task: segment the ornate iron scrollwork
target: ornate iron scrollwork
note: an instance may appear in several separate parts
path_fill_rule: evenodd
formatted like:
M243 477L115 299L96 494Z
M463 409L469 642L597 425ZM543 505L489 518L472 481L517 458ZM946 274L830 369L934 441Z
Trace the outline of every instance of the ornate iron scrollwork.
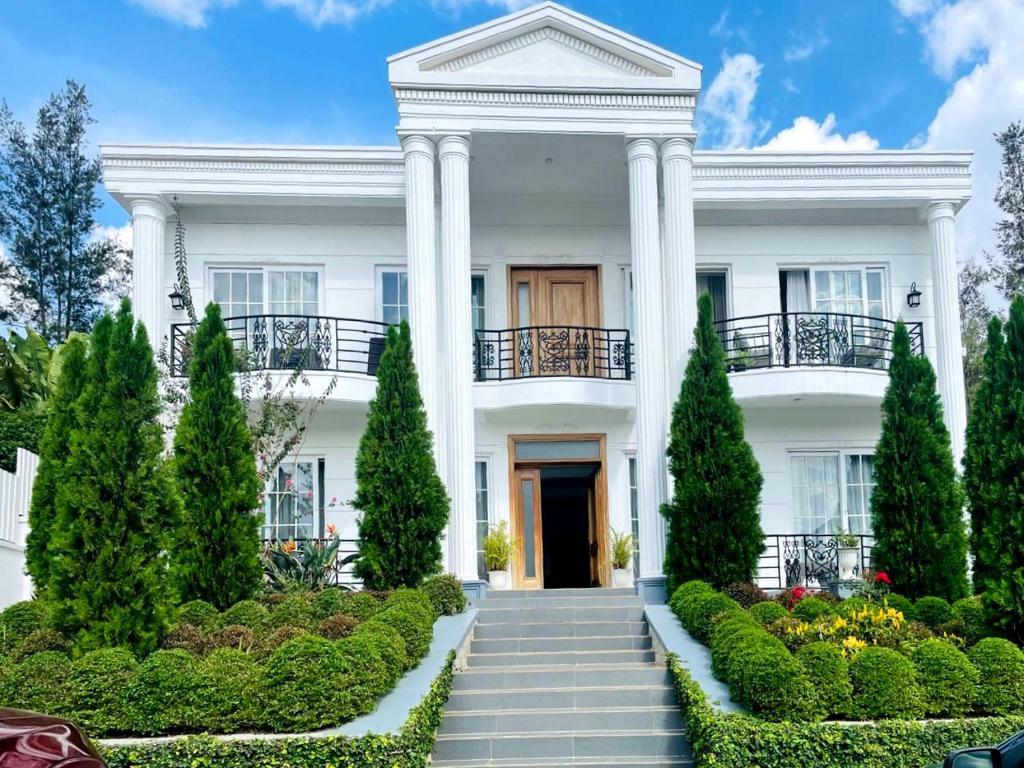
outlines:
M578 329L575 331L574 352L574 357L577 375L590 375L590 370L591 346L589 332L585 329Z
M830 362L832 349L828 316L823 314L808 315L802 314L796 316L795 330L796 344L796 358L798 363L817 364L826 364Z
M516 332L518 339L518 350L519 368L518 375L523 376L528 376L533 374L533 346L532 333L528 330L521 330Z
M330 321L325 318L318 318L316 322L312 344L312 348L319 369L330 368L330 354L332 349L331 326Z
M268 340L267 321L265 317L258 317L253 321L251 335L252 342L250 351L253 359L253 364L256 368L261 369L266 367L268 350Z
M537 330L538 338L538 372L543 375L570 374L569 348L570 344L569 329L565 328L552 329L548 328L542 328Z

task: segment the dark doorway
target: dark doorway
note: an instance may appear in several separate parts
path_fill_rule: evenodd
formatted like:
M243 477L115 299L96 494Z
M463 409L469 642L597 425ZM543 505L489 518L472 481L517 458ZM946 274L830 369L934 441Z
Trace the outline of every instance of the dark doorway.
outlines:
M541 501L543 552L543 583L545 588L583 588L597 585L596 548L592 547L595 537L595 477L598 466L588 465L545 466L541 471Z

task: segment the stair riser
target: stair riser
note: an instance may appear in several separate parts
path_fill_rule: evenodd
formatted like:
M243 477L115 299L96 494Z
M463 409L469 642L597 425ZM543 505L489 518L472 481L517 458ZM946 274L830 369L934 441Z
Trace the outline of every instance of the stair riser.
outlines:
M656 659L653 650L646 651L602 651L543 653L519 653L479 655L471 655L468 659L469 666L474 668L552 665L568 665L577 666L591 664L600 664L604 665L638 663L652 663Z
M477 626L511 623L517 624L532 623L619 622L638 622L643 620L643 606L609 607L582 608L576 607L550 608L497 609L480 612L477 617Z
M493 639L489 640L474 639L471 643L471 653L476 654L509 653L544 653L633 650L648 650L653 646L650 636L635 635L637 636L577 638Z
M575 597L584 598L614 596L635 596L637 591L633 588L584 588L578 589L517 590L489 590L484 601L518 599L525 599L542 600L566 597Z
M550 713L519 712L484 714L445 715L439 733L445 735L490 735L508 733L586 732L673 731L682 729L683 725L679 711L675 709L638 709L631 711L569 711L554 716Z
M434 764L458 760L504 760L596 758L606 758L620 756L634 760L646 757L688 758L691 754L682 732L661 734L620 734L608 735L586 734L526 737L519 736L494 738L486 737L442 737L438 739L434 755Z
M633 636L647 634L646 621L596 621L592 622L571 624L562 623L504 624L477 624L474 631L474 639L488 639L592 637Z
M526 763L511 763L504 761L498 764L473 760L468 762L460 761L448 763L431 762L431 768L493 768L496 764L503 768L561 768L566 765L575 768L693 768L694 762L690 759L685 758L673 759L658 759L652 758L639 762L634 762L624 758L615 760L611 762L597 758L592 758L601 762L578 761L564 762L560 760L556 762L545 761L537 761Z
M476 605L482 614L497 610L521 609L530 608L588 608L611 607L643 607L643 602L638 596L603 596L597 597L554 597L541 600L533 598L525 598L507 599L491 601L487 600L482 601Z
M485 691L481 692L465 691L454 691L446 706L446 712L463 712L508 711L528 709L543 709L548 710L561 709L655 707L675 706L675 697L672 689L666 685L641 688L621 688L574 690Z
M531 670L468 672L457 675L453 682L453 689L487 691L566 688L599 688L623 686L631 687L649 685L664 685L668 683L667 671L659 668L581 669L563 670Z

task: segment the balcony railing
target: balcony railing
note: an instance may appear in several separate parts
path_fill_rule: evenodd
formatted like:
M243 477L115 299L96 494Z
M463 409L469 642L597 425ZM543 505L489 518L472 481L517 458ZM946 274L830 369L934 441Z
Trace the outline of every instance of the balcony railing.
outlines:
M627 380L632 378L633 366L630 333L627 329L607 329L579 326L533 326L504 330L476 330L474 344L474 364L476 381L480 381L559 376Z
M834 535L772 534L765 536L765 548L759 560L757 579L759 586L765 589L781 589L798 586L822 589L839 579L841 574L840 557L840 546L839 537ZM856 535L856 547L849 548L856 551L855 560L842 566L851 566L850 572L841 575L858 578L871 567L871 554L874 538L868 535Z
M384 323L350 318L286 315L252 315L225 318L228 335L232 339L240 367L247 367L252 370L293 370L297 369L375 375L384 346L388 326ZM172 375L185 376L191 357L194 326L184 323L172 325L170 341L170 362Z
M725 351L726 361L730 371L766 368L807 366L832 366L887 370L891 355L895 321L859 315L815 312L792 312L742 317L716 321L716 329ZM907 323L914 354L923 355L923 335L921 323Z

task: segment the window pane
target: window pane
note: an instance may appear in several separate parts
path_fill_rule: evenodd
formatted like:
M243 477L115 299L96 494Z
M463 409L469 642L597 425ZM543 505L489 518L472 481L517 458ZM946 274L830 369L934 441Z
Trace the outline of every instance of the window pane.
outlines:
M233 272L231 275L231 301L245 302L247 298L247 274L244 272Z
M534 515L533 480L524 478L521 482L521 489L523 509L523 519L524 577L529 578L536 578L534 535Z
M391 272L384 272L382 275L382 303L386 305L396 305L398 302L398 289L397 282L398 278L397 273Z
M517 297L518 317L519 327L531 326L530 305L530 288L529 283L517 283Z
M867 285L867 297L869 301L882 301L882 275L881 270L868 270L866 275Z
M863 294L860 271L847 271L848 285L848 296L852 299L859 299L863 298Z
M283 302L285 298L284 283L284 274L278 271L269 272L269 300L275 302Z
M521 461L525 460L562 459L591 459L598 460L600 456L600 445L598 441L525 441L515 443L515 459Z
M285 272L286 286L285 296L287 301L292 302L300 301L302 296L301 277L301 273L297 272Z
M408 306L408 277L407 272L403 271L398 274L398 285L399 289L398 296L399 304L403 306Z
M638 499L636 481L636 457L628 457L629 482L630 488L630 508L631 530L633 538L634 553L633 562L634 576L639 576L639 531L638 508Z
M476 538L478 569L478 578L486 578L486 569L483 555L484 539L489 529L489 517L487 479L487 462L478 460L475 464L476 508Z
M480 275L472 275L471 280L472 326L474 331L484 329L486 324L485 313L484 276Z
M829 307L830 292L829 285L829 273L824 271L815 271L815 298L816 310L821 311L828 311Z
M318 276L316 272L302 272L303 287L302 298L304 302L316 302L318 298L317 281Z
M846 299L847 294L846 273L839 271L834 271L831 273L832 285L832 290L831 299L836 300Z
M213 274L213 300L218 303L223 304L230 300L230 273L218 271Z

